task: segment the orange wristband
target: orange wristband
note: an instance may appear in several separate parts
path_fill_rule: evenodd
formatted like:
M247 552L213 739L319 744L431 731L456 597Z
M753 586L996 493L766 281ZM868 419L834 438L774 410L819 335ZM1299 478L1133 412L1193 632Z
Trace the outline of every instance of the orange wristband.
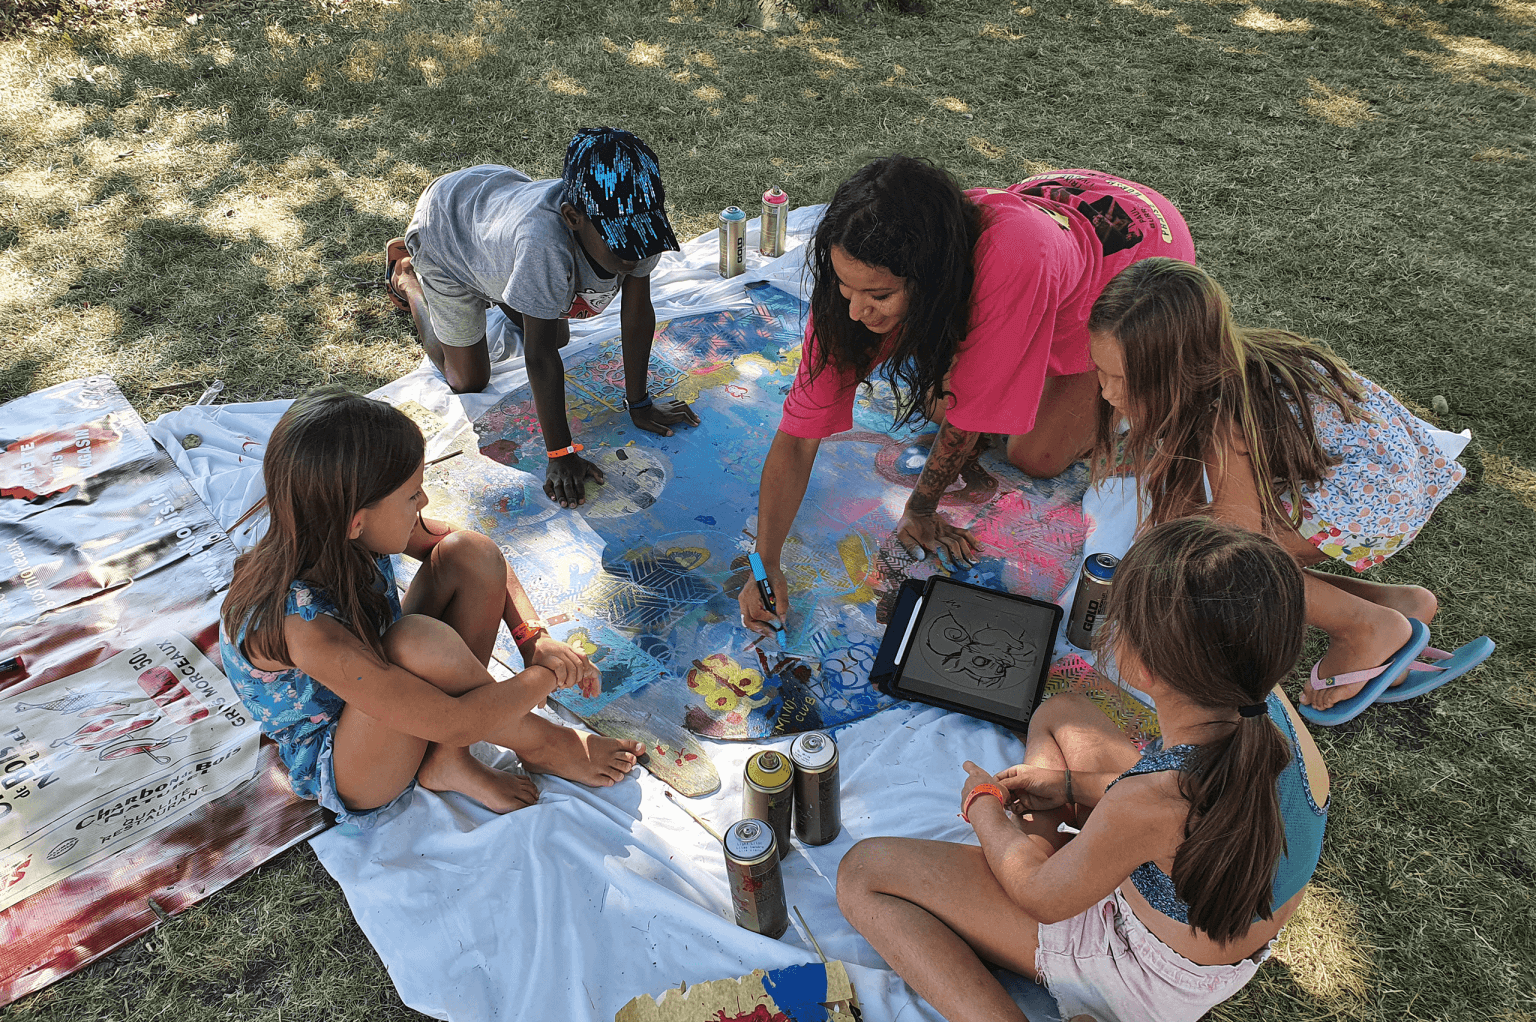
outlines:
M536 618L526 621L520 622L511 632L515 645L520 647L536 637L539 632L548 633L548 628L542 620Z
M971 806L978 796L989 795L996 797L1006 809L1007 802L1006 793L997 785L990 783L981 783L972 788L963 805L959 815L965 822L970 823L968 812Z
M578 443L558 450L547 451L547 454L550 459L554 459L576 453L584 450L584 445Z

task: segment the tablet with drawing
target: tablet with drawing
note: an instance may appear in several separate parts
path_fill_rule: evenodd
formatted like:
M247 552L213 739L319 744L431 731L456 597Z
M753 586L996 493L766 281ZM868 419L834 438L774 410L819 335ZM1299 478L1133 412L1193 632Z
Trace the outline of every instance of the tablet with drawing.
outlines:
M1023 730L1041 698L1062 609L1057 605L938 576L923 583L907 582L902 589L870 676L874 682L891 696L929 703Z

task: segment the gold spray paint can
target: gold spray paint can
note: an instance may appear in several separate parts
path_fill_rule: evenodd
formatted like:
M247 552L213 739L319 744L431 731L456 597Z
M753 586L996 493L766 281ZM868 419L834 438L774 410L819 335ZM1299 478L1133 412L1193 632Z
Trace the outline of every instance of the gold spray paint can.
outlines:
M730 206L721 212L719 220L719 272L722 277L728 278L745 273L745 257L746 213L738 207Z
M769 823L775 833L780 860L788 853L793 816L793 768L788 759L773 750L756 753L746 764L743 794L743 818L764 820Z

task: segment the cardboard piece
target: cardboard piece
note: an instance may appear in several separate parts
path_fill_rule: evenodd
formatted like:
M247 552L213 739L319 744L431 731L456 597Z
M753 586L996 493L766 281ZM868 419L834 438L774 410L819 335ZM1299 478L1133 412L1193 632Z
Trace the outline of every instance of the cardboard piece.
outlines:
M844 965L836 960L825 963L813 963L772 970L758 969L744 977L714 981L667 990L656 1000L644 994L633 999L616 1014L614 1022L855 1022L857 1001Z

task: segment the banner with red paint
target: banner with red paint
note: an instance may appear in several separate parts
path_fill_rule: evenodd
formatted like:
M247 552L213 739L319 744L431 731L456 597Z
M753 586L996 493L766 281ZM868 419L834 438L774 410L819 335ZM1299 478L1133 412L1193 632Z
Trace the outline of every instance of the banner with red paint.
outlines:
M256 774L259 729L223 674L187 639L175 634L151 639L119 653L100 666L0 701L0 910L119 849L157 833Z
M68 974L210 894L327 824L317 804L294 797L274 744L261 743L226 681L205 656L217 657L217 612L238 550L110 378L97 376L56 385L0 405L0 794L0 1006Z

